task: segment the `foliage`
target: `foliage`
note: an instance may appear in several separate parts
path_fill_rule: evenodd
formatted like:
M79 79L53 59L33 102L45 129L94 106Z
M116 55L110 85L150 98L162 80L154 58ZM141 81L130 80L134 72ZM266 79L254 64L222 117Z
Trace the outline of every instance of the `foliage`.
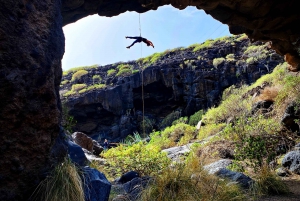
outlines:
M235 58L234 54L229 54L226 56L226 60L229 61L234 61L235 59Z
M195 46L193 50L194 52L203 50L204 49L212 47L213 43L214 40L210 39L209 39L204 42Z
M69 74L70 73L74 73L80 70L86 70L96 68L100 65L97 64L93 64L95 65L87 66L81 66L72 68L66 71L63 71L63 74L64 76Z
M94 84L96 82L97 83L101 82L102 79L100 75L93 75L93 77L92 77Z
M73 95L77 94L76 93L75 91L69 91L65 93L64 92L63 96L66 97Z
M133 145L134 144L142 141L142 139L139 133L135 132L134 131L133 135L129 135L122 141L120 142L123 144L129 145Z
M264 165L260 170L255 176L255 182L253 188L251 189L254 196L269 195L278 195L285 194L289 193L289 190L285 183L278 177L274 171L270 169L267 165Z
M116 72L116 70L114 69L109 69L107 72L107 76L110 76L115 74Z
M172 125L177 125L175 124L182 123L187 124L188 122L188 117L180 117L180 118L175 120L175 121L172 122Z
M110 174L119 176L131 170L134 170L138 172L142 175L154 175L156 174L165 168L169 166L171 160L167 158L166 153L160 151L158 147L151 145L147 145L143 142L139 142L129 146L125 146L121 144L121 145L115 148L110 149L101 155L106 159L108 164L105 168Z
M72 77L71 81L73 82L79 79L84 75L88 74L88 71L84 70L79 70L73 74Z
M81 90L82 89L86 88L88 86L85 84L75 84L73 85L72 86L72 91L77 92Z
M61 121L62 126L64 129L64 130L68 131L69 134L73 133L73 128L76 124L77 123L73 116L69 115L69 111L68 107L64 104L62 104L62 123Z
M196 136L196 128L187 124L182 123L178 123L178 124L166 128L162 131L154 132L150 134L150 144L154 144L156 146L161 148L162 149L168 148L177 145L182 145L188 143L192 138L193 140Z
M223 123L218 124L212 123L213 124L208 124L204 126L202 126L198 134L198 139L202 140L208 137L216 134L220 132L226 125L227 124Z
M198 111L189 117L189 121L188 124L194 126L196 126L201 119L202 119L203 111L204 110L200 110Z
M262 45L256 46L250 46L245 50L244 55L245 56L247 57L246 63L249 64L253 64L258 62L258 61L266 59L268 54L268 50L266 48L266 44Z
M248 39L248 36L245 34L241 34L243 35L239 35L241 36L237 38L237 39L235 40L240 42Z
M280 124L273 119L269 118L260 115L256 117L247 117L240 116L238 121L236 121L234 126L232 125L228 126L223 130L223 134L227 136L227 138L236 140L236 148L235 152L236 162L241 161L245 162L248 166L254 168L256 171L261 168L264 164L269 162L274 159L276 147L278 143L279 138Z
M181 112L179 111L173 111L173 112L167 115L162 121L159 126L161 130L162 129L163 129L168 126L172 125L172 122L175 121L175 120L180 118L181 114Z
M207 172L203 170L198 158L193 158L184 163L178 163L169 168L164 169L160 174L155 177L153 182L147 189L142 192L141 200L148 201L156 200L157 201L180 201L187 200L191 201L208 200L220 201L229 200L233 201L246 200L242 192L237 185L227 185L227 182L222 179L216 177L216 176L207 174Z
M144 120L140 122L139 126L141 131L146 132L142 134L146 134L152 132L154 124L155 124L155 120L153 119L147 118L149 117L144 116Z
M205 115L204 114L205 122L208 123L219 123L226 122L228 119L237 117L241 115L249 112L251 108L251 105L250 98L241 98L243 94L247 91L247 86L243 86L239 88L230 88L230 93L228 93L226 89L224 93L223 94L222 101L218 107L209 109ZM224 95L224 94L228 94L229 95Z
M69 159L65 159L63 163L57 165L47 177L40 183L32 196L31 195L32 200L41 201L39 200L48 201L85 201L83 187L83 183L77 168Z
M63 85L64 85L70 82L68 81L70 80L65 80L60 83Z
M225 61L225 58L217 58L213 59L213 66L216 68Z
M87 91L89 91L97 89L102 89L106 87L106 85L104 84L96 84L89 86L87 89Z

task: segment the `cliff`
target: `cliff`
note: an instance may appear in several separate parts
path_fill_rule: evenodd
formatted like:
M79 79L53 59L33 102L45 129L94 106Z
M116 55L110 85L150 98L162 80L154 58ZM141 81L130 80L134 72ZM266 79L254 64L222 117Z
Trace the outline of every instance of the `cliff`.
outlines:
M144 109L146 128L147 132L170 125L172 116L189 116L202 109L206 109L217 105L221 97L223 90L232 85L250 84L263 75L272 71L274 67L284 60L269 48L267 44L259 42L251 43L245 35L231 36L214 40L209 40L202 44L196 44L186 48L178 48L159 53L134 61L103 66L81 67L70 70L64 73L61 89L62 100L69 109L69 114L73 116L77 122L74 129L88 134L97 139L101 137L117 141L134 132L142 133L142 125L143 95L144 97ZM166 117L171 119L166 124ZM144 93L142 93L142 85Z

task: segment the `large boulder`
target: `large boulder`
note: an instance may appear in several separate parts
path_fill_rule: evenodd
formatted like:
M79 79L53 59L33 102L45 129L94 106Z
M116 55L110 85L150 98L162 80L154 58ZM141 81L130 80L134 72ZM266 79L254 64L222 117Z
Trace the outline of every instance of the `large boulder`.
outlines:
M224 168L220 168L215 174L216 175L223 178L226 178L232 181L237 183L242 187L246 189L247 189L252 185L254 181L249 177L243 174L243 173L232 171Z
M89 137L85 134L81 132L74 132L72 135L74 142L83 148L93 153L93 148L94 144L92 138Z
M94 155L99 156L104 149L103 148L97 141L93 140L92 143L93 141L93 154L96 154Z
M215 162L208 165L204 166L204 169L208 171L209 174L214 174L220 170L221 169L226 168L230 165L232 164L232 160L226 159L222 159L220 160Z
M82 169L84 174L84 182L85 186L84 187L85 197L85 201L108 201L111 188L111 184L110 183L107 179L104 174L93 168L87 166Z
M282 166L287 168L292 172L297 173L295 174L300 174L300 151L296 150L297 151L292 151L286 154L283 159L282 162Z
M67 142L68 148L68 152L69 156L73 163L74 163L80 166L85 166L89 164L89 162L85 155L85 154L81 147L75 143L71 141L69 141Z

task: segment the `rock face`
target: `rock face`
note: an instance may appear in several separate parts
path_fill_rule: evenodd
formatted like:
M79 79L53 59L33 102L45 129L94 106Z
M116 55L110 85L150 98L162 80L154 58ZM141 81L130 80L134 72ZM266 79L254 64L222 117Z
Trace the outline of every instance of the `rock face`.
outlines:
M249 40L235 41L234 37L227 39L235 42L216 42L213 47L204 49L200 51L196 51L192 48L170 51L163 54L156 62L143 64L146 68L143 72L143 80L144 102L146 121L146 129L150 132L154 129L161 129L162 120L168 115L189 116L201 109L205 109L217 105L222 95L223 90L232 85L239 85L242 83L252 83L262 75L267 73L283 60L279 58L274 60L275 53L267 48L266 44L260 43L256 43L250 44ZM86 69L89 72L76 80L72 80L73 72L69 73L63 77L63 83L68 83L61 86L61 93L71 90L75 85L85 84L93 87L95 75L101 77L101 81L99 83L106 86L105 88L92 90L85 92L80 91L73 95L63 97L69 110L69 114L73 116L77 122L75 130L86 133L95 139L106 138L113 141L117 141L136 131L142 134L142 77L140 72L138 72L139 66L138 60L125 63L120 63ZM245 57L245 50L250 45L263 46L268 56L263 60L247 64L243 58ZM108 70L118 70L122 66L130 66L135 73L124 76L107 75ZM225 59L226 55L231 55L233 59ZM216 64L218 58L224 61L222 63Z
M150 10L155 10L160 6L171 4L173 6L179 9L183 9L188 6L195 6L199 9L202 9L216 19L228 25L231 33L236 34L246 33L252 40L272 41L272 46L280 55L285 55L286 59L291 66L291 70L299 70L300 57L298 53L300 42L300 34L296 26L300 21L300 15L298 11L297 1L293 0L286 2L280 2L269 0L245 0L241 1L221 0L208 1L206 0L196 0L192 1L182 0L145 0L141 1L137 0L127 1L118 0L112 1L88 0L79 0L75 1L67 0L63 0L62 14L64 19L64 24L72 23L83 17L97 13L101 16L114 16L127 11L136 11L140 13Z
M52 167L65 156L67 148L64 142L64 135L60 129L60 109L59 86L61 79L61 61L64 51L64 36L62 30L62 19L60 11L61 6L60 1L55 0L39 1L35 0L31 1L12 1L0 0L0 15L0 134L0 200L3 201L11 200L16 201L23 200L27 200L35 188L51 167Z

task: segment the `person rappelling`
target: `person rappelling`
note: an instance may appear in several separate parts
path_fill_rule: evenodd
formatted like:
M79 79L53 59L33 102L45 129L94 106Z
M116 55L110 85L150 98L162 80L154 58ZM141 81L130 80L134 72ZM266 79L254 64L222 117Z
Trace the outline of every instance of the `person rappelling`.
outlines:
M129 49L131 47L136 43L144 42L144 43L148 45L146 46L152 46L154 49L154 47L153 43L145 38L141 37L131 37L127 36L124 38L129 39L127 38L132 39L137 39L131 44L132 45L125 47Z

